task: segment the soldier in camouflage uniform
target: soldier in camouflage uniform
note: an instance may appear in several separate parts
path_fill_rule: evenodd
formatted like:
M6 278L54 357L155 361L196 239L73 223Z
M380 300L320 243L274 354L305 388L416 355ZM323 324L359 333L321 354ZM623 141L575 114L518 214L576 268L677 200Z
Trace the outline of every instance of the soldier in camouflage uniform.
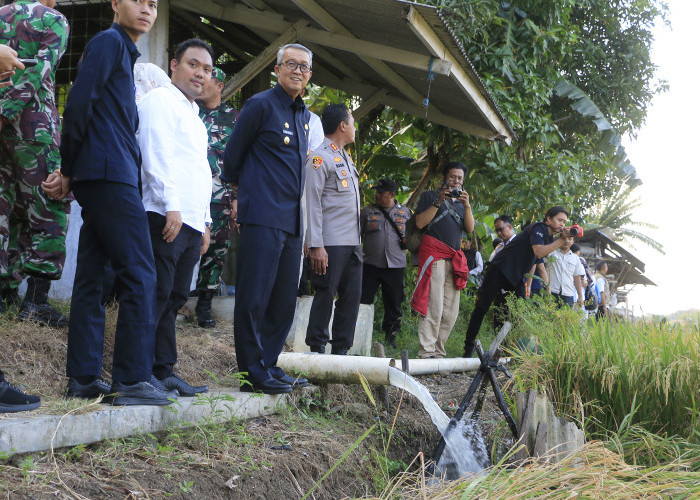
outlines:
M200 108L200 116L204 122L209 136L208 158L211 169L213 190L210 211L212 222L210 247L201 259L196 289L198 294L196 310L199 327L211 328L216 325L211 312L211 301L221 280L221 274L227 252L229 248L233 221L231 219L235 196L229 186L222 181L219 177L223 167L223 159L225 148L239 112L222 101L221 97L226 77L222 70L215 67L210 82L205 84L203 95L198 101Z
M60 119L54 97L55 72L67 45L69 27L66 18L54 9L55 0L19 0L0 9L0 43L5 44L17 51L19 58L37 58L37 65L18 72L12 77L13 86L0 90L0 291L4 307L19 303L17 288L25 276L29 276L27 293L21 305L18 320L30 319L53 326L67 326L67 319L46 302L51 280L60 279L65 259L65 238L69 206L67 200L57 201L47 196L41 188L41 184L53 171L60 171L59 135Z

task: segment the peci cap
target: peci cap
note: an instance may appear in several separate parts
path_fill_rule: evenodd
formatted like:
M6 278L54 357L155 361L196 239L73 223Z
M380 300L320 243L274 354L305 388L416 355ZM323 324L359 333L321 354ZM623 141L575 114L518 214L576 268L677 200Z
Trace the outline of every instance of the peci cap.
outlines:
M225 83L226 75L223 70L217 67L213 67L211 77L219 79L221 82Z
M378 181L377 184L372 188L379 192L389 192L398 193L398 187L397 183L392 180L388 178L385 178Z

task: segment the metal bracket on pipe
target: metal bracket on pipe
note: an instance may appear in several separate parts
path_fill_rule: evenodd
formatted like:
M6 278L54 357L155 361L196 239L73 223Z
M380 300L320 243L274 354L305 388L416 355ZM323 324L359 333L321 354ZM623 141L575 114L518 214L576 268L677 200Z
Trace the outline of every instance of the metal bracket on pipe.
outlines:
M484 353L480 343L477 339L476 345L476 349L481 361L481 365L460 405L444 431L436 448L433 454L433 462L429 472L433 473L435 467L438 463L444 451L446 444L446 437L457 425L462 419L467 408L477 390L482 382L488 376L495 393L498 405L503 413L510 428L516 438L518 437L517 428L512 416L508 410L497 382L494 370L501 370L502 365L498 363L500 355L495 354L512 326L510 322L506 322L492 343L487 353Z

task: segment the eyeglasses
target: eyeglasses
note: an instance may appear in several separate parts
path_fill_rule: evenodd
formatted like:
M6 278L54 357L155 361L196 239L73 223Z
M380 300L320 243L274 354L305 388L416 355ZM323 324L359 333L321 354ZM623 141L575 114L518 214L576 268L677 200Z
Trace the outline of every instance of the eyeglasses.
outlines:
M495 226L495 231L498 233L505 231L507 228L507 226L503 225L504 226L496 227Z
M298 63L292 60L288 60L283 62L284 66L290 71L294 71L298 68L303 73L308 73L312 70L311 66L305 63Z

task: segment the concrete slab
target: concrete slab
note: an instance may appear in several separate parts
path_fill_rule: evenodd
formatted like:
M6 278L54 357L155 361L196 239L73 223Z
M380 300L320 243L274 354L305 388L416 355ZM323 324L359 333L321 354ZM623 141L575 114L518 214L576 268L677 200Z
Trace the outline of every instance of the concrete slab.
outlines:
M286 405L286 397L246 393L230 389L223 389L192 398L180 398L171 406L140 406L114 407L100 404L92 411L80 414L48 415L29 413L3 414L0 418L0 452L11 454L34 452L73 446L83 443L88 444L112 438L119 438L167 430L171 426L187 427L196 424L221 422L236 419L248 419L272 414Z
M545 394L539 394L534 389L524 393L517 393L518 425L520 432L520 442L526 445L526 449L515 457L521 459L528 455L533 456L546 456L546 460L555 463L560 462L580 449L585 444L585 433L572 422L568 422L565 417L559 417L555 414L553 406Z
M233 314L235 302L235 296L216 296L212 298L212 311L215 317L215 318L233 322ZM194 312L197 301L197 297L189 297L184 307L184 308L193 312Z
M305 343L306 333L310 311L313 300L313 296L304 296L297 299L297 303L294 320L285 344L293 352L309 352L309 346ZM371 348L374 313L374 306L362 304L361 303L356 324L354 341L353 345L348 353L363 356L371 356ZM333 313L329 323L329 330L332 339L332 331ZM329 343L326 347L326 353L330 355L331 347Z
M304 296L297 299L294 319L285 346L293 352L309 352L309 347L305 342L306 332L311 305L313 301L313 296ZM356 324L354 344L348 353L364 356L370 356L373 327L374 311L374 306L361 303ZM215 296L212 301L212 310L216 318L232 321L235 302L235 296ZM184 307L194 312L197 301L197 297L190 297ZM329 324L329 330L333 335L331 327L333 319L333 314ZM326 350L329 354L331 349L330 343Z

